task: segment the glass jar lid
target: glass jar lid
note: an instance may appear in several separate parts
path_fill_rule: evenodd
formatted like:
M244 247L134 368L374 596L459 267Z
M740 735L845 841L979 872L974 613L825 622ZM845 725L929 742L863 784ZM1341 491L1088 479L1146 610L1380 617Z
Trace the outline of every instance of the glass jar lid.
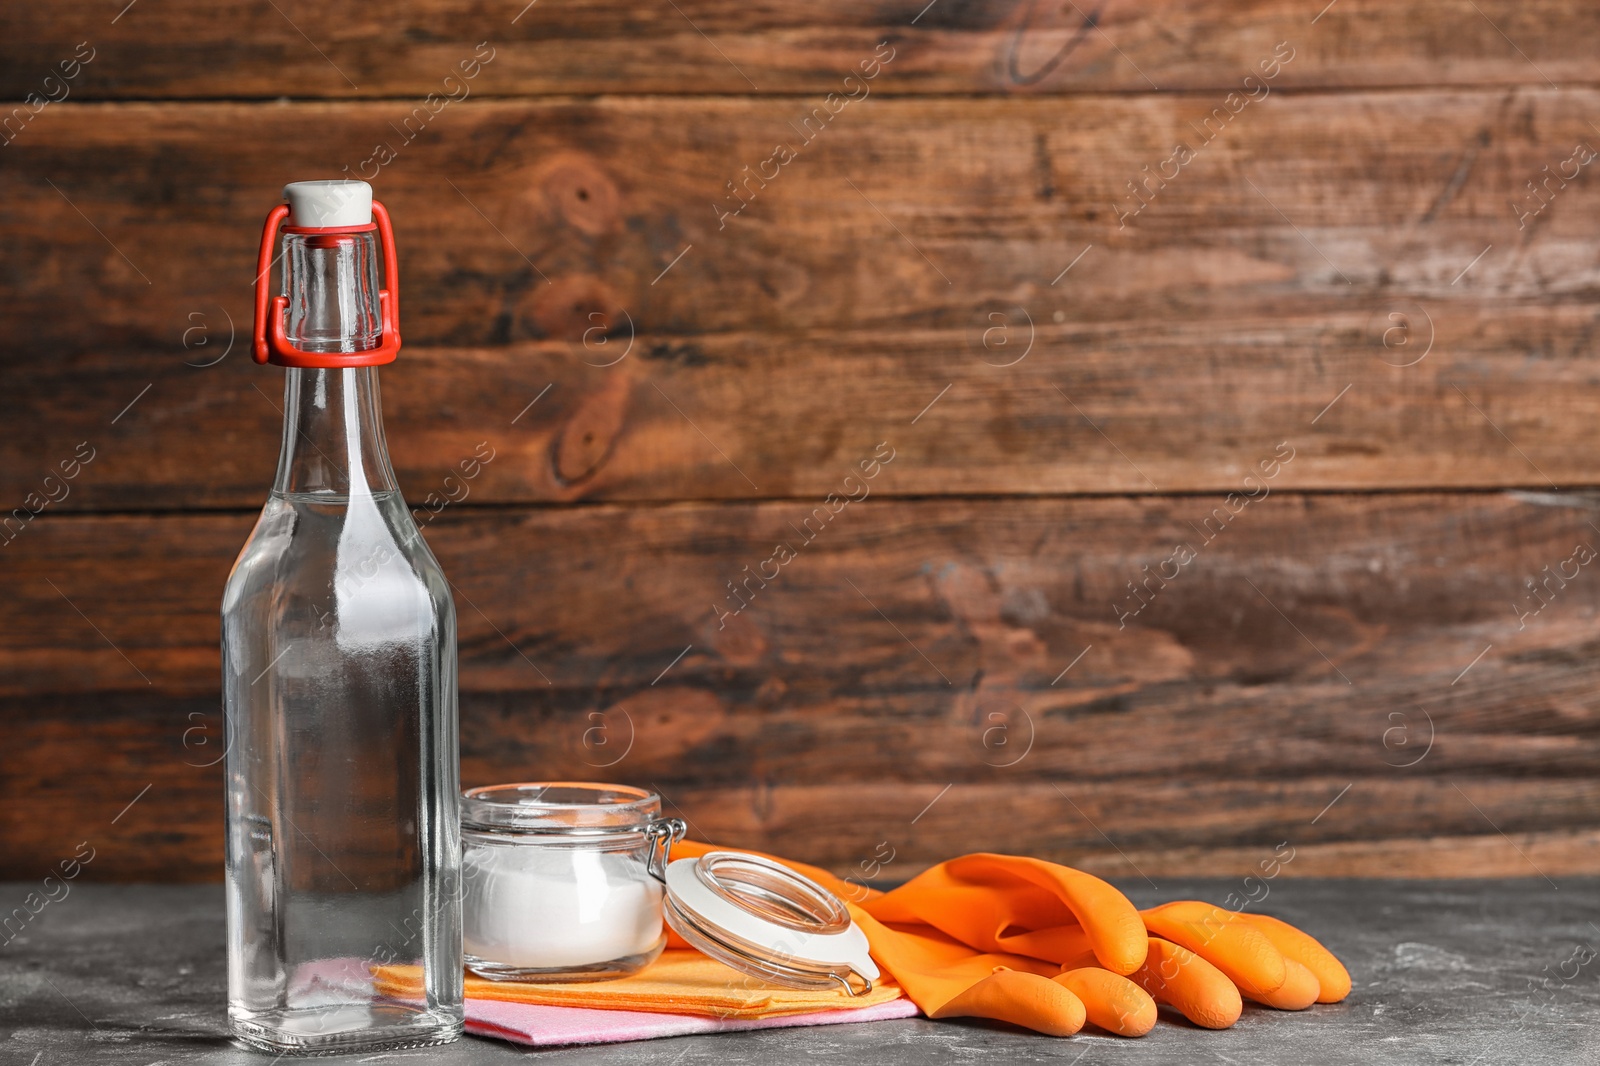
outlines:
M597 836L646 832L660 816L659 795L636 787L582 782L533 782L486 786L465 790L462 795L462 825L469 829L562 835Z
M853 922L846 905L824 887L773 860L745 853L716 851L667 863L665 875L667 889L664 911L668 925L686 941L709 956L751 976L785 987L811 989L840 985L852 996L868 993L879 976L864 933Z

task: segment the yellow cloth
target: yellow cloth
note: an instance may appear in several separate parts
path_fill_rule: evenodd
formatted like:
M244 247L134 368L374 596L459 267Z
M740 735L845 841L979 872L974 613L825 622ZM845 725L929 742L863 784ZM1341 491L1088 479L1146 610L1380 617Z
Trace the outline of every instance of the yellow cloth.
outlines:
M637 974L605 981L558 983L492 981L467 974L464 993L470 998L560 1006L642 1011L724 1018L762 1018L877 1005L900 998L904 993L887 974L869 993L851 997L842 990L796 990L775 986L743 974L690 948L667 948L657 960ZM373 968L379 993L397 998L411 998L421 993L421 968L416 966L383 966Z

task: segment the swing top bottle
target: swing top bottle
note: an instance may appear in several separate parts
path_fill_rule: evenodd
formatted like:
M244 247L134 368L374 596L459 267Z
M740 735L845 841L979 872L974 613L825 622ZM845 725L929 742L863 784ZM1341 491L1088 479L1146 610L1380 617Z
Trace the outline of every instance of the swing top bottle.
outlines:
M279 1053L331 1053L441 1043L459 1036L463 1020L455 613L447 582L402 499L386 449L377 372L398 353L398 272L389 216L364 182L294 182L267 221L258 260L255 359L285 367L282 449L271 494L228 579L222 610L223 690L227 725L226 796L229 1027L246 1044ZM417 966L421 992L407 1000L380 996L372 979L378 967ZM281 257L281 294L268 299L267 282Z

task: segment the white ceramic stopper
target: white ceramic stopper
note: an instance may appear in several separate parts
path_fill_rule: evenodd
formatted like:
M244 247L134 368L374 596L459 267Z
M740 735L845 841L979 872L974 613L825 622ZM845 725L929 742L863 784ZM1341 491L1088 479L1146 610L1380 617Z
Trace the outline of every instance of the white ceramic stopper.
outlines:
M372 221L372 188L365 181L340 179L296 182L284 186L283 194L289 205L288 226L306 228L343 227L369 225Z

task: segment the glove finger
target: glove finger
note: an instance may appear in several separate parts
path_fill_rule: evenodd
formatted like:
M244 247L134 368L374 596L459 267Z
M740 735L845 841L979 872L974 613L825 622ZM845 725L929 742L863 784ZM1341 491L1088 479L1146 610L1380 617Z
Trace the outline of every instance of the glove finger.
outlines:
M979 1017L1008 1022L1051 1036L1070 1036L1082 1029L1086 1016L1085 1006L1073 992L1049 978L1020 971L999 969L957 995L929 1014L930 1018Z
M1237 913L1197 901L1179 901L1141 912L1147 929L1153 934L1178 944L1202 956L1225 974L1245 993L1257 996L1273 993L1284 984L1288 976L1283 955L1258 928L1242 919Z
M1148 1033L1154 1026L1158 1013L1155 1001L1141 988L1125 977L1094 966L1065 971L1051 979L1067 988L1084 1003L1087 1020L1102 1029L1122 1036L1139 1037Z
M1224 973L1198 955L1174 943L1150 937L1146 963L1129 978L1148 992L1156 1002L1171 1005L1196 1025L1213 1029L1227 1028L1236 1022L1242 1010L1242 1002L1238 988Z
M1285 963L1288 976L1284 984L1273 992L1264 994L1244 993L1248 998L1268 1006L1284 1010L1303 1010L1317 1001L1320 989L1319 981L1311 970L1292 959L1285 958Z
M1245 914L1245 918L1271 941L1286 958L1297 962L1311 971L1318 981L1320 990L1316 1001L1323 1003L1334 1003L1343 1000L1351 991L1351 979L1347 970L1333 954L1317 940L1294 926L1267 915Z

